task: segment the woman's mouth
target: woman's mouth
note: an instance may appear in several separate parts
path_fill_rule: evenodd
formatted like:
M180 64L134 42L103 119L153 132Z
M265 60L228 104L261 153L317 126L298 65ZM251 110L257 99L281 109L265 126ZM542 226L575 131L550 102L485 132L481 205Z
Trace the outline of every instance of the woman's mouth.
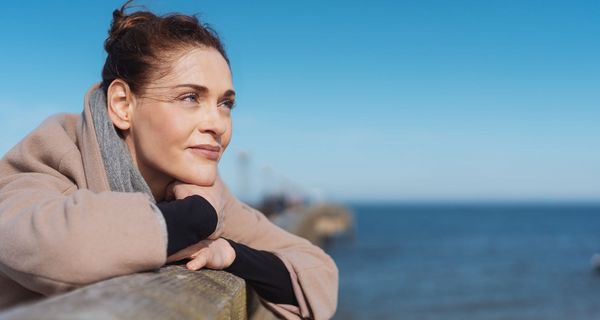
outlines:
M221 147L217 145L201 144L203 145L197 145L189 147L190 150L194 153L202 156L210 160L216 161L219 159Z

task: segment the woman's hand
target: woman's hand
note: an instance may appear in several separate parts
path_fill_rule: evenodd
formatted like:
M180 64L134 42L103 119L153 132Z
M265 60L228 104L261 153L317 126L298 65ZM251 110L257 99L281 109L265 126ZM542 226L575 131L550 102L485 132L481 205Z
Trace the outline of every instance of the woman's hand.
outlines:
M224 198L225 190L225 186L221 179L217 175L217 178L212 186L207 187L188 184L178 181L171 183L167 188L167 199L183 199L192 195L200 195L210 203L214 207L217 214L217 225L214 233L209 236L208 239L217 239L221 236L223 227L225 222L224 208L225 204Z
M236 256L235 251L227 241L221 237L215 240L203 240L172 255L167 258L167 263L187 259L193 259L186 264L186 267L190 270L197 270L205 267L211 269L220 270L229 267L234 261Z

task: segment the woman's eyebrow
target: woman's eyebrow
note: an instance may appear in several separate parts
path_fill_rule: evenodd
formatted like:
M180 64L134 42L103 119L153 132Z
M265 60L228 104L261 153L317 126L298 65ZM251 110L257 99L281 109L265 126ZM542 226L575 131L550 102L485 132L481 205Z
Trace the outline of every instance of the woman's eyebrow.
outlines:
M222 98L231 98L229 99L235 98L236 93L235 92L235 91L230 89L226 91L221 97Z
M193 84L180 84L173 87L174 88L179 88L186 87L191 88L195 90L199 93L203 95L209 92L209 89L206 87L201 85Z

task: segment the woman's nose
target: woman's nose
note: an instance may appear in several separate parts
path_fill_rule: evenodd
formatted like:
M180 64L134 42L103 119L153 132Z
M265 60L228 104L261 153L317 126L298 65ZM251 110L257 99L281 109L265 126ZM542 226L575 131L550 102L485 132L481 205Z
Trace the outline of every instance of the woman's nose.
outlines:
M199 109L201 109L204 111L200 113L199 131L209 133L216 137L220 136L226 132L228 124L228 120L225 115L220 112L219 108L216 103Z

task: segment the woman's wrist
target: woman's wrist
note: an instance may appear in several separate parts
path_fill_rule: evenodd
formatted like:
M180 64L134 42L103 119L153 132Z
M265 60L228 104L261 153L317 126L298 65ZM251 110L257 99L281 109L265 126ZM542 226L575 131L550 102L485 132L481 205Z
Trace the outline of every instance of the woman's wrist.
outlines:
M246 280L261 297L270 302L283 304L298 305L298 303L294 292L289 272L283 261L271 252L261 250L257 250L231 240L226 239L235 252L235 258L229 267L223 269Z
M218 224L218 216L214 207L205 199L199 195L192 195L182 199L157 203L157 206L160 210L165 220L167 227L168 240L167 255L170 255L178 251L207 238L215 232Z
M200 196L210 203L215 210L217 215L217 225L213 233L208 236L208 239L215 240L221 236L221 231L225 224L225 219L224 208L226 203L225 199L226 187L218 175L212 186L201 186L175 181L167 187L167 192L172 198L179 199L183 199L195 195Z

